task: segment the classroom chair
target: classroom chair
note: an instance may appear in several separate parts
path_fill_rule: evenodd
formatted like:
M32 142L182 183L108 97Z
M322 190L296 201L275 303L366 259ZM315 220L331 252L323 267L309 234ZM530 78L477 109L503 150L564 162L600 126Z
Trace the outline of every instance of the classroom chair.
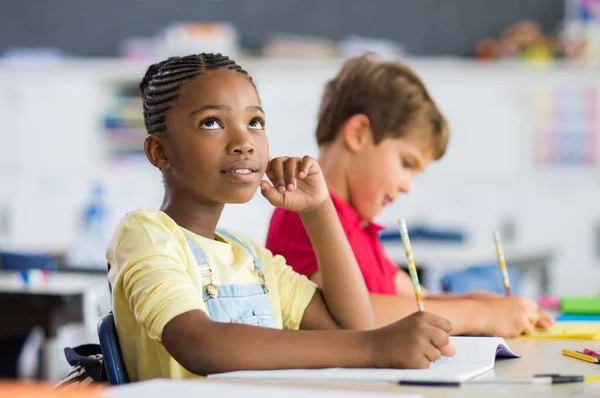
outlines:
M120 346L118 339L113 313L111 312L102 318L98 324L98 334L105 367L108 379L111 385L116 385L129 383L129 379L122 358Z

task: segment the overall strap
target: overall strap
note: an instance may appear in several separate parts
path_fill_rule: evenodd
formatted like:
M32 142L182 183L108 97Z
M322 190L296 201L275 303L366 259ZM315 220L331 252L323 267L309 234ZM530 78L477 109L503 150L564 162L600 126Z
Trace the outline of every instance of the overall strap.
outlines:
M241 246L248 252L250 253L253 259L254 263L256 267L259 271L262 271L262 266L259 261L254 252L243 242L238 238L229 232L223 229L219 228L217 228L217 232L222 235L232 240Z
M204 254L196 244L187 236L185 236L188 245L192 251L193 254L199 266L207 263L206 257Z

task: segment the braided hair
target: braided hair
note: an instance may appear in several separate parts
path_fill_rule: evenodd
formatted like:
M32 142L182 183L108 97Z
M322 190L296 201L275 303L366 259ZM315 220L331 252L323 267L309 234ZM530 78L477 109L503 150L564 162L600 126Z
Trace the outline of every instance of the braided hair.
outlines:
M179 57L172 57L158 63L151 65L140 83L139 87L142 94L144 121L148 134L166 131L166 113L178 97L181 84L202 74L202 72L224 68L236 71L246 76L253 83L248 73L228 57L220 54L206 53Z

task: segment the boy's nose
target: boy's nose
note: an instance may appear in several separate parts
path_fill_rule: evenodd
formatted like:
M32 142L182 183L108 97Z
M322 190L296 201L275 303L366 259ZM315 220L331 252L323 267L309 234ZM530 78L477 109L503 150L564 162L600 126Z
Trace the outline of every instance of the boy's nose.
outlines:
M401 180L399 184L398 185L398 192L403 193L408 193L411 191L412 179L408 178L410 179L407 179Z

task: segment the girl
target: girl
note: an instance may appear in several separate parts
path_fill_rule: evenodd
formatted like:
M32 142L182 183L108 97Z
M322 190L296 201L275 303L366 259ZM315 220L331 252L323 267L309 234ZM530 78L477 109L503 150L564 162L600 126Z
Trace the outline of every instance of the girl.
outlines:
M144 148L149 162L161 170L166 188L161 210L143 209L128 214L118 227L107 250L115 320L125 364L131 381L160 377L177 378L246 369L314 368L323 367L425 367L442 355L453 355L453 348L448 343L451 326L445 319L426 313L416 314L382 329L372 330L373 318L364 281L338 219L318 164L311 157L269 159L264 115L256 88L247 73L227 56L203 54L172 58L149 67L141 83L145 122L148 133ZM313 244L322 274L322 289L287 266L282 256L276 256L249 238L216 228L224 204L249 202L259 186L264 197L273 205L299 214ZM265 173L272 183L261 180ZM341 331L333 329L353 329L357 331Z

